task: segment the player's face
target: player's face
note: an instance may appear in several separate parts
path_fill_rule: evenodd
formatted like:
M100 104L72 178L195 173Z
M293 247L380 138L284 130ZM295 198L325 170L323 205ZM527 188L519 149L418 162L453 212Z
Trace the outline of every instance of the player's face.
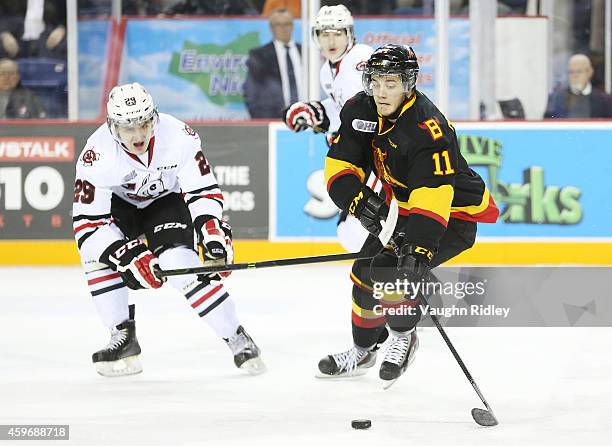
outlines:
M404 87L400 75L372 75L371 85L374 100L376 104L378 113L383 116L390 116L399 108L404 101L405 97Z
M321 51L325 58L332 62L332 63L337 61L342 57L348 46L348 36L346 30L324 30L317 33L318 41Z
M137 155L143 154L147 151L150 140L153 134L153 118L143 123L134 125L117 125L116 128L118 136L128 150L130 152Z

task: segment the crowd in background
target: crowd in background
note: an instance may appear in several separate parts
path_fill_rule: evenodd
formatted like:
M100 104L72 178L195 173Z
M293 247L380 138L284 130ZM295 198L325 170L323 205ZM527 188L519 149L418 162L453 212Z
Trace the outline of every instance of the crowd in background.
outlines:
M66 0L0 0L0 119L49 117L60 118L67 116L66 29ZM567 50L574 55L570 60L554 61L558 65L569 63L567 70L555 70L565 74L555 79L544 118L573 117L612 117L612 99L604 93L603 0L571 0L572 22ZM206 15L211 16L246 15L262 15L269 18L271 12L280 8L288 10L295 18L301 15L301 0L122 0L122 14L128 16L171 17ZM432 16L434 9L434 0L347 0L341 1L321 0L321 6L343 4L355 15L393 15ZM112 0L77 0L79 18L110 18L112 11ZM498 0L498 16L528 14L530 0ZM450 0L451 15L465 15L469 13L469 0ZM576 81L576 73L580 74L580 82Z

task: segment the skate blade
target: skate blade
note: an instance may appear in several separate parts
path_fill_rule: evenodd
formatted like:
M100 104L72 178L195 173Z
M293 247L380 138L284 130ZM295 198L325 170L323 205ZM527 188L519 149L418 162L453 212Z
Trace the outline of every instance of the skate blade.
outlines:
M128 357L115 361L105 361L95 363L97 373L106 377L115 377L132 375L140 373L143 371L138 355Z
M383 390L387 390L400 378L398 377L394 379L389 381L385 381L385 383L383 386ZM401 375L400 376L401 378Z
M255 357L244 362L240 367L241 370L246 370L249 374L254 375L258 375L263 373L267 371L267 369L260 357Z
M342 373L337 375L333 375L325 374L319 371L315 375L316 378L321 379L348 379L357 377L365 375L368 372L369 368L361 368L357 369L350 373Z

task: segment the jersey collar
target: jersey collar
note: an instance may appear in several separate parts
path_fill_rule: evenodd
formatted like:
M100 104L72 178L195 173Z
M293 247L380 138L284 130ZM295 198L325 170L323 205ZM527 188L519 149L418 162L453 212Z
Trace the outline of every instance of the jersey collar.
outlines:
M130 158L146 167L149 167L151 163L153 155L155 140L155 136L154 136L150 139L148 148L146 153L148 154L147 160L147 164L146 166L138 156L128 151L122 146L125 152Z

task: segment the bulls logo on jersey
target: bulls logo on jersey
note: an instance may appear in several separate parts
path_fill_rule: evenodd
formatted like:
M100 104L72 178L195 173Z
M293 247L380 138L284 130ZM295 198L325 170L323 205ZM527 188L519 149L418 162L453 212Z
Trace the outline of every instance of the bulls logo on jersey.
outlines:
M149 173L143 180L138 188L135 193L128 193L127 196L132 199L142 201L153 199L167 191L163 182L161 172L157 175ZM122 186L125 188L125 185Z

